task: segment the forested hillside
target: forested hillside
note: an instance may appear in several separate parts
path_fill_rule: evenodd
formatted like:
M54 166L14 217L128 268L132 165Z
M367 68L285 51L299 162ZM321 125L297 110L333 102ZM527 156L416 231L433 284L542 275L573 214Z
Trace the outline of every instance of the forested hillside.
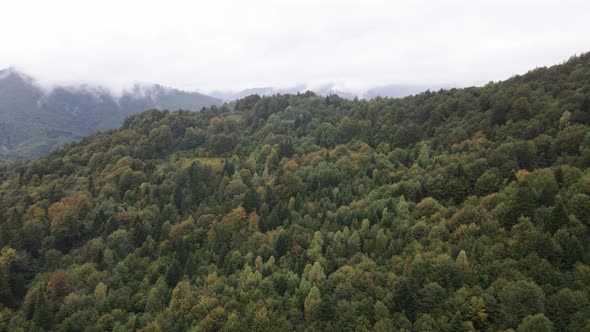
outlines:
M556 66L537 70L479 88L443 90L400 99L346 100L336 96L320 97L311 93L265 97L253 95L224 106L208 108L199 113L148 111L127 118L119 130L97 133L33 162L1 166L0 180L0 329L12 331L247 331L369 331L590 331L590 53Z

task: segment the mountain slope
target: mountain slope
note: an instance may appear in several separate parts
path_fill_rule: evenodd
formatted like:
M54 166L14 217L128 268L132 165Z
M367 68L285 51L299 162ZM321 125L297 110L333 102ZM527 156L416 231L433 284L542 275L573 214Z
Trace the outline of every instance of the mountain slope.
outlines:
M67 142L78 139L97 130L111 129L119 126L127 116L150 108L199 110L204 107L221 104L220 100L201 94L170 89L158 85L144 86L137 85L132 90L124 92L121 96L115 96L105 88L84 86L76 87L56 87L49 91L43 91L32 78L11 69L0 71L0 161L36 158Z
M429 92L401 99L347 100L335 96L319 97L312 93L267 97L251 96L197 113L148 111L128 117L118 130L94 134L30 163L2 167L0 178L0 330L49 330L234 331L253 330L500 331L581 331L590 327L590 53L557 66L542 68L486 87Z

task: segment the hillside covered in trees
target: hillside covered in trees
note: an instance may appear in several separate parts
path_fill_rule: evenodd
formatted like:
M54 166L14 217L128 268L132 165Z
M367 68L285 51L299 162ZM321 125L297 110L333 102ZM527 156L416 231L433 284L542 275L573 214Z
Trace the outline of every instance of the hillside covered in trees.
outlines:
M150 111L128 117L118 130L97 133L31 163L3 165L0 174L0 330L19 331L267 331L581 331L590 331L590 53L558 65L476 88L443 90L400 99L345 100L336 96L322 97L309 93L299 95L251 96L197 113Z

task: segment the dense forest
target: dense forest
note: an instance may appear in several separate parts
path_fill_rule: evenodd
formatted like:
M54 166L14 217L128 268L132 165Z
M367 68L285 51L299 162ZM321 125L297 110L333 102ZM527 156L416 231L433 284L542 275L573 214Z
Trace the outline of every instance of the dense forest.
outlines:
M427 92L400 99L345 100L336 96L321 97L311 93L265 97L255 95L199 112L149 110L129 117L118 130L99 132L32 162L0 165L0 330L17 331L371 331L590 331L590 54L583 54L564 63L480 87Z

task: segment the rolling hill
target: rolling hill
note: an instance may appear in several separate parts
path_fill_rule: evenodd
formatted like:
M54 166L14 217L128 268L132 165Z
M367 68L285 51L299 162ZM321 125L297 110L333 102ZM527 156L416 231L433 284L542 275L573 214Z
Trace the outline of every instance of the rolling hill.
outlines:
M31 162L0 166L0 330L17 331L510 331L588 331L590 321L590 54L583 54L557 66L546 67L481 87L444 90L395 99L350 100L311 93L265 97L253 95L199 112L149 110L126 118L117 130L97 132Z

